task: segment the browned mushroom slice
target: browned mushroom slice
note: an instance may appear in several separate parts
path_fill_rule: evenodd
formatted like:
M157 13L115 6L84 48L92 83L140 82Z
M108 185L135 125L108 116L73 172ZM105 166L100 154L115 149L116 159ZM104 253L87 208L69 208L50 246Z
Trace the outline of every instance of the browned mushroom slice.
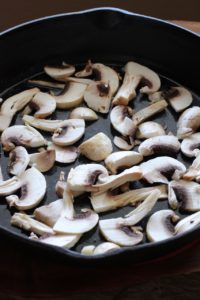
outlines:
M62 82L66 82L67 78L72 75L75 71L75 67L71 65L67 64L62 64L64 65L56 66L52 66L48 65L44 67L44 69L45 73L54 79L55 79Z

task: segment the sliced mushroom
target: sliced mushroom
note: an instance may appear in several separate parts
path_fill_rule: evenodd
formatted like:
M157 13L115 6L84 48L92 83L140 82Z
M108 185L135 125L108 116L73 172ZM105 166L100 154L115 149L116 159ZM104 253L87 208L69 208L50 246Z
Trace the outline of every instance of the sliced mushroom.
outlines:
M13 225L23 229L24 230L32 232L39 235L47 234L54 235L54 232L52 228L36 220L35 220L30 216L24 213L15 213L11 218L11 225Z
M71 145L78 141L84 134L85 130L85 124L84 120L80 119L70 119L62 122L58 128L55 131L52 137L52 140L56 145L61 146L66 146Z
M175 159L167 156L161 156L163 157L158 157L150 160L141 164L140 167L143 173L143 177L147 182L152 183L160 182L161 183L168 183L168 179L178 179L185 173L186 169L186 167L182 163Z
M88 255L93 255L93 254L95 247L94 245L87 245L89 246L84 246L81 251L81 254Z
M52 143L48 146L48 149L54 149L55 151L55 160L60 163L70 163L74 162L77 158L79 153L77 148L73 146L70 146L62 147Z
M60 173L59 179L56 184L55 188L56 194L59 196L57 197L63 198L63 195L66 184L65 174L62 170Z
M34 96L35 94L39 92L39 89L35 88L27 90L26 90L15 95L7 99L2 103L0 113L0 131L2 131L9 127L10 124L14 116L17 112L21 110L28 104Z
M95 161L101 161L108 157L113 150L112 143L109 137L103 133L101 132L91 138L85 141L79 146L79 150L81 154L85 156L89 159Z
M198 152L196 157L192 164L184 175L183 174L183 179L188 180L190 181L195 180L198 182L200 182L200 152Z
M113 140L113 142L119 149L129 151L127 150L131 150L134 147L135 143L136 142L132 139L134 138L128 137L123 137L115 136Z
M188 137L184 138L181 144L181 149L182 153L188 157L195 157L198 153L200 149L200 133L194 133Z
M61 215L55 224L53 228L55 232L59 233L76 234L81 234L85 232L89 231L97 225L99 219L98 214L97 214L90 209L86 209L86 208L81 210L81 213L77 214L75 214L73 206L73 196L67 186L66 187L64 191L63 198L63 200L64 208Z
M200 210L200 186L198 183L184 180L180 180L178 181L171 181L168 186L168 197L170 206L174 209L175 209L179 206L182 210L186 211L193 212Z
M72 119L84 119L86 121L94 121L98 119L98 117L96 113L92 110L88 108L84 107L78 107L74 109L73 109L71 113L70 114L69 118Z
M19 175L25 171L29 163L30 157L29 159L29 155L27 151L24 147L20 146L18 146L9 153L8 172L13 175Z
M111 154L106 158L105 162L106 168L110 170L113 173L111 174L116 174L119 169L127 167L131 167L137 164L142 161L143 157L140 153L133 151L119 151Z
M17 191L19 188L20 190L21 185L21 181L19 177L17 176L13 176L13 177L7 180L0 182L0 196L5 196Z
M75 83L79 83L83 84L88 85L93 82L93 80L84 78L69 77L68 76L68 81L75 82Z
M115 129L116 130L124 136L129 136L134 137L135 134L137 129L136 124L132 121L130 117L132 116L132 109L126 106L118 105L119 106L115 106L111 111L110 115L110 119L111 123Z
M35 129L30 126L16 125L14 125L4 130L1 136L1 143L2 141L4 151L9 151L15 148L15 144L17 146L22 146L34 148L35 147L39 147L45 145L46 145L46 141L40 133Z
M49 235L47 234L43 235L39 238L35 235L31 234L30 239L47 244L51 245L65 248L69 249L75 246L76 243L78 242L82 235L80 234L73 235L69 234L59 234Z
M32 116L26 115L24 115L22 119L26 125L30 125L38 129L49 132L53 132L59 127L60 127L63 122L63 120L53 120L39 119Z
M165 210L161 210L154 213L149 219L147 223L146 229L147 235L149 241L156 242L164 240L172 237L176 235L174 223L179 220L179 216L176 215L174 211L167 209Z
M104 113L108 113L109 111L112 96L111 89L109 83L104 82L100 81L96 81L89 84L86 89L84 95L84 99L88 107L92 109L97 112Z
M59 81L66 82L68 77L72 75L75 71L75 67L71 65L67 64L63 63L65 64L63 64L59 66L48 66L48 65L44 67L44 69L45 73L54 79L55 79Z
M36 153L30 154L30 160L29 164L30 166L34 166L36 168L41 172L46 172L48 171L54 166L56 154L54 149L47 149L49 150L44 150L40 152Z
M42 175L43 174L33 167L32 167L20 175L20 182L21 194L20 198L16 195L11 195L6 197L7 202L11 208L11 206L14 206L20 210L25 210L30 209L38 205L44 197L44 196L46 192L46 182L45 177ZM9 194L13 193L11 192L11 190Z
M146 121L148 122L141 123L138 127L136 134L136 138L141 139L147 139L152 137L165 135L165 131L162 125L156 122L152 121Z
M111 68L103 64L99 63L96 63L92 65L92 68L95 75L97 81L99 81L104 82L104 83L109 85L111 93L112 96L117 90L119 86L119 77L117 73Z
M196 106L192 106L194 107L189 108L182 113L178 120L177 125L177 135L179 139L183 139L188 136L194 133L200 126L200 107Z
M113 243L109 242L104 242L102 243L95 247L96 246L91 245L83 247L81 251L81 254L88 255L96 255L103 254L108 252L112 252L121 248L117 245Z
M75 76L78 77L87 77L91 75L92 75L93 71L92 68L92 64L91 60L88 60L88 61L84 69L80 71L75 73Z
M50 115L55 111L56 107L56 102L54 98L52 96L47 93L42 92L38 92L28 104L24 110L24 114L29 114L32 112L34 112L34 117L39 118L45 118Z
M147 187L133 190L129 190L125 192L116 195L114 194L110 191L105 192L100 194L92 193L90 198L93 209L98 213L109 211L125 206L129 204L136 204L136 203L144 200L150 193L156 189L160 190L160 194L159 199L167 198L167 189L165 185L159 185L157 186L151 187Z
M92 186L97 182L99 176L102 174L105 176L108 176L108 172L106 168L103 166L99 164L82 164L84 165L80 165L75 168L71 168L71 169L68 175L67 183L70 189L70 190L75 191L84 191L82 192L92 191L96 189L96 188Z
M140 92L143 93L150 94L159 90L161 84L159 76L153 71L150 69L140 64L131 61L126 64L124 68L126 74L131 75L134 77L135 77L135 88L140 84L141 87L142 85L142 88L140 88Z
M149 96L149 99L154 102L156 101L163 100L169 101L169 102L172 107L176 112L180 112L184 110L191 105L191 104L193 100L191 93L186 89L182 87L180 87L174 86L159 92L154 93Z
M59 89L64 89L65 85L65 84L58 83L56 82L52 82L41 80L28 80L28 83L31 85L38 87L45 88L50 89L48 88Z
M139 153L144 156L147 156L155 154L160 156L164 155L175 156L179 151L181 146L178 140L178 138L172 135L164 135L162 136L156 136L148 139L141 143L138 149Z
M138 125L139 124L143 122L147 119L160 112L164 110L168 105L168 104L165 100L161 100L148 106L143 109L142 109L134 114L133 115L132 119L134 122L134 123Z
M200 224L200 213L199 211L195 213L194 213L191 215L186 217L181 220L176 224L175 229L176 234L180 234L192 229L198 225Z
M142 173L141 169L137 166L135 166L125 170L119 174L117 175L106 176L105 174L101 174L98 178L98 183L92 186L93 188L91 191L102 193L110 189L112 189L112 190L122 185L127 182L130 182L138 180L142 178Z
M57 108L63 109L67 109L75 107L79 105L83 100L83 96L87 86L86 84L69 81L68 81L65 86L65 87L60 94L56 96L54 94L54 100L55 98Z
M57 199L59 200L54 201L47 205L41 206L35 209L33 215L35 219L51 227L55 226L54 225L61 215L63 208L63 200L61 199ZM66 186L66 183L65 184Z
M112 102L113 105L128 105L128 104L131 100L135 98L136 94L135 88L137 87L138 83L138 78L133 75L132 75L125 73L124 79L122 84L114 98Z

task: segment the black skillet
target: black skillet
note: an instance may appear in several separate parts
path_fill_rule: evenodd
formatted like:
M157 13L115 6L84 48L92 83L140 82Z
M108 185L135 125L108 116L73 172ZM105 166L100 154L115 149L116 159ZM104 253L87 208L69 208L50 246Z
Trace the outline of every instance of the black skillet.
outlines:
M94 62L101 62L111 65L122 73L122 67L128 60L133 60L150 67L160 74L163 87L179 84L185 86L193 92L194 103L199 106L200 84L200 37L192 32L166 22L153 18L135 14L115 8L100 8L74 13L70 13L47 17L19 25L0 34L0 97L6 98L28 87L27 79L34 78L42 78L47 79L42 72L44 64L58 63L64 62L75 64L79 69L89 58ZM158 243L143 243L134 247L125 248L115 252L93 257L80 256L80 251L83 246L89 244L98 244L103 240L97 229L85 235L74 249L70 250L49 246L29 240L24 232L10 225L10 218L14 210L10 211L5 203L5 199L0 199L0 228L1 234L6 234L16 241L30 246L35 251L40 251L65 258L68 262L92 264L97 263L123 263L128 262L137 263L162 256L179 249L192 242L200 233L199 227L183 235ZM47 196L42 203L48 203L57 199L54 189L55 184L58 179L61 170L68 171L73 165L63 166L57 164L46 176L48 184ZM100 131L104 131L112 138L114 133L105 117L101 116L99 121L87 126L84 140ZM166 113L162 113L153 118L167 126L167 130L175 132L177 117L169 107ZM132 105L138 110L148 104L146 97L139 95ZM128 207L110 213L104 214L101 218L122 216L132 209ZM6 170L7 156L2 152L1 160L4 176L8 177ZM87 198L76 200L77 209L90 204ZM160 201L154 209L168 208L167 201ZM53 117L66 118L66 112L58 111ZM14 122L18 124L22 123L20 113ZM82 157L75 164L87 162ZM180 156L177 158L187 163L191 163ZM145 227L146 219L141 224Z

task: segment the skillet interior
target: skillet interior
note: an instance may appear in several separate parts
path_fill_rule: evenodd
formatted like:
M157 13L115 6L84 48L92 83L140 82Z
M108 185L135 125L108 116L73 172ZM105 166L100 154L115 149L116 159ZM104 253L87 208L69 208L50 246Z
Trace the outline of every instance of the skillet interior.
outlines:
M75 63L79 66L83 62L90 58L94 61L109 63L119 70L124 63L132 59L151 67L158 72L168 76L196 92L200 94L200 88L197 84L198 78L195 69L200 66L200 62L195 49L200 48L199 38L185 31L158 21L116 11L102 9L92 11L87 13L62 16L37 22L4 34L0 40L0 52L5 58L1 63L0 85L1 91L7 89L1 95L4 99L28 87L26 83L18 81L32 77L43 78L42 74L38 74L45 63L58 63L63 60L70 63ZM48 203L57 199L54 191L54 187L61 169L68 170L72 165L68 167L57 164L52 171L47 173L48 191L43 203ZM99 121L87 126L84 140L98 132L102 131L113 137L112 131L109 120L105 121L105 117L101 117ZM0 223L2 227L11 231L18 236L22 235L20 230L10 226L10 213L3 199L0 203ZM168 130L175 132L176 115L169 108L166 113L159 114L155 119L168 126ZM83 237L75 248L79 251L86 244L91 243L98 244L101 239L96 229ZM126 207L111 213L102 214L102 218L115 217L123 215L132 208ZM122 252L121 257L132 252L137 248L143 251L150 248L156 249L153 244L144 244ZM134 103L134 108L138 110L147 105L147 98L139 95ZM184 43L191 50L193 55L188 55L178 51ZM186 242L199 231L195 229L188 239L189 234L182 236L182 240L176 246ZM174 82L162 76L162 86L174 85ZM7 159L2 152L2 161L3 171L6 176ZM82 207L83 203L89 205L89 201L80 198L76 203L78 209ZM53 118L65 118L67 113L59 110ZM167 208L167 201L160 201L155 209ZM168 250L175 247L170 241L163 243ZM16 56L11 50L14 41L20 46L16 48ZM194 104L199 105L199 98L193 92ZM14 122L21 124L20 114ZM198 43L199 48L193 46L194 39ZM84 163L87 161L81 157L78 163ZM152 41L148 45L149 39L149 29ZM8 53L5 53L5 43L8 48ZM184 66L182 66L182 55L184 59ZM179 154L179 160L184 158ZM64 253L72 255L71 251ZM166 38L170 39L166 45ZM17 84L13 87L9 88L12 84ZM146 225L144 220L141 225ZM76 253L73 257L79 257ZM134 42L130 41L131 36ZM165 41L165 46L161 43ZM173 39L176 43L172 44ZM157 251L152 251L158 253L158 244Z

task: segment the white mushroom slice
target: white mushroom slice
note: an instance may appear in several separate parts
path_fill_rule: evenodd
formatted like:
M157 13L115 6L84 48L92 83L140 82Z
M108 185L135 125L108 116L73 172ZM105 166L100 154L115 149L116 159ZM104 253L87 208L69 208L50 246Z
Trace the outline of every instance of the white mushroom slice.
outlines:
M137 78L133 75L132 75L125 73L124 79L122 84L114 98L112 102L113 105L128 105L129 102L134 98L135 98L136 94L135 88L137 87L138 83L138 82Z
M170 206L174 209L175 209L179 206L182 210L186 211L193 212L200 210L200 186L198 183L189 181L181 180L177 181L171 181L168 186L169 190L168 191L168 197Z
M80 234L73 235L69 234L61 234L47 235L45 234L39 238L36 236L31 236L30 238L33 240L41 242L47 244L55 246L62 247L68 249L72 248L79 240L80 239L82 235Z
M1 165L0 167L0 183L4 181L2 171Z
M97 184L93 185L93 190L90 190L97 192L102 193L110 189L112 189L112 190L122 185L127 182L130 182L138 180L142 178L142 173L141 169L137 166L135 166L125 170L119 174L117 175L106 176L103 174L102 174L98 177L98 181Z
M168 183L168 178L173 179L178 179L185 173L186 169L186 168L183 163L182 163L175 159L167 156L161 156L163 157L158 157L150 160L141 164L140 167L143 173L143 177L147 182L152 183L160 182L161 183Z
M57 96L54 95L54 100L55 98L57 108L63 109L67 109L75 107L79 105L83 100L83 96L87 86L86 84L69 81L68 81L65 86L65 87L59 95Z
M110 191L105 192L101 194L91 193L91 197L90 198L93 209L98 213L109 211L125 206L129 204L133 204L133 205L140 201L143 201L150 193L156 189L160 190L160 194L159 199L167 198L167 189L165 185L158 185L158 186L142 188L134 190L129 190L125 192L121 193L117 195L114 194Z
M9 151L15 148L15 145L19 146L19 145L32 148L41 146L46 145L46 141L40 133L35 129L30 126L16 125L14 125L4 130L1 136L1 143L2 141L4 151Z
M46 192L46 181L44 176L38 170L33 167L24 172L20 177L21 186L20 184L21 191L21 195L20 199L17 195L11 195L6 197L7 202L11 208L12 205L13 206L20 210L25 210L30 209L36 206L40 203L44 196ZM11 194L12 192L8 193Z
M138 127L136 134L136 138L141 139L147 139L152 137L165 135L165 131L162 125L156 122L152 121L146 121L148 122L141 123Z
M32 89L26 90L11 97L7 99L2 103L0 113L0 131L2 131L9 127L10 124L13 118L16 113L24 108L33 97L35 94L39 92L39 89L38 88L34 88Z
M120 249L120 246L116 244L109 242L105 242L100 244L94 249L93 254L93 255L97 255L106 253L115 251L116 250Z
M143 122L147 119L160 112L164 110L168 105L168 104L165 100L161 100L148 106L143 109L142 109L134 114L133 115L132 119L134 122L134 123L138 125L139 124Z
M71 145L78 141L84 134L85 130L85 124L84 120L80 119L70 119L62 122L58 128L55 131L52 137L52 140L56 145L61 146L66 146Z
M142 161L143 157L140 153L133 151L119 151L111 154L106 158L105 162L106 168L110 170L113 173L111 174L116 174L117 172L120 168L131 167L137 164Z
M180 234L192 229L198 225L200 224L200 212L197 212L181 220L176 224L175 229L176 234Z
M93 72L92 67L92 62L89 60L85 66L85 67L84 69L80 71L75 73L75 76L78 77L87 77L91 75L92 75Z
M56 194L59 196L57 197L63 198L64 188L65 190L66 184L65 174L62 170L60 173L59 179L56 184L55 188Z
M70 114L69 118L72 119L84 119L86 121L94 121L98 119L98 117L96 113L91 109L84 107L80 107L73 109L71 113Z
M154 213L149 219L147 223L146 229L147 235L149 241L156 242L164 240L172 237L176 234L174 225L173 223L179 220L179 218L175 213L174 211L167 209L165 210L161 210Z
M11 218L11 224L20 228L27 231L34 232L34 233L39 235L48 234L53 235L54 233L53 229L50 227L36 220L35 220L30 216L24 213L15 213Z
M200 107L196 106L192 106L194 107L189 108L182 113L178 120L177 125L177 134L178 138L182 139L194 133L200 126Z
M107 83L101 81L97 81L89 84L86 89L84 95L84 99L88 107L92 109L97 112L104 113L108 113L109 111L111 100L112 95L111 92L110 85Z
M92 65L93 72L95 73L96 79L98 81L105 82L103 83L109 84L109 85L111 92L112 95L116 92L119 86L119 77L117 73L111 68L103 64L99 63L96 63Z
M93 254L95 247L94 245L87 245L89 246L84 246L81 251L81 254L88 255L93 255Z
M139 229L138 227L132 227L124 226L120 224L121 220L124 220L121 218L117 218L119 219L112 219L100 220L99 222L99 226L101 234L103 235L106 240L119 245L120 246L132 246L140 243L143 239L143 234Z
M182 153L188 157L195 157L198 153L200 149L200 133L194 133L188 137L184 138L181 144L181 149Z
M102 174L105 176L108 176L108 172L106 168L103 166L99 164L83 164L85 165L80 165L75 168L71 168L71 169L68 175L67 183L71 191L84 191L82 192L92 191L96 188L92 186L97 182L99 176Z
M52 143L48 148L49 149L54 149L55 151L55 160L60 163L70 163L74 162L77 158L79 153L77 148L73 146L70 146L62 147Z
M53 132L59 127L60 127L63 122L63 120L53 120L39 119L32 116L26 115L24 115L22 119L26 125L30 125L38 129L49 132Z
M56 102L54 98L50 95L48 93L40 92L38 93L37 93L29 103L24 110L24 114L29 114L32 112L34 112L34 117L39 118L45 118L50 115L55 111L56 107Z
M70 190L69 190L67 186L64 191L63 198L64 209L63 210L61 215L55 224L53 228L55 232L59 233L76 234L80 234L89 231L93 228L95 227L98 222L99 218L97 214L90 209L86 209L86 208L81 210L81 213L77 214L75 214L73 206L73 196Z
M7 180L0 182L0 196L5 196L17 191L21 186L21 181L19 177L15 176Z
M79 146L79 150L81 154L85 156L89 159L95 161L101 161L108 157L113 150L112 143L109 137L103 133L101 132L91 138L85 141Z
M47 205L41 206L35 209L33 214L35 219L51 227L55 226L54 225L61 215L63 208L63 200L61 199L57 199L59 200L54 201Z
M83 84L88 85L94 81L90 79L80 78L72 77L68 77L68 81L70 81Z
M178 87L174 86L159 92L154 93L149 96L149 99L154 102L154 101L163 100L169 101L169 102L172 107L176 112L180 112L184 110L191 105L191 104L193 100L191 93L186 89L182 87Z
M69 76L71 76L75 71L75 67L71 65L67 64L64 64L60 66L48 66L48 65L44 67L44 69L45 73L54 79L65 82Z
M159 76L153 71L150 69L140 64L131 61L126 64L124 68L126 74L131 75L135 77L135 83L136 81L136 79L138 84L136 85L136 82L135 84L135 89L139 84L143 87L141 89L140 87L140 92L143 93L150 94L159 90L161 84Z
M27 151L24 147L20 146L17 146L16 148L12 150L9 154L8 171L10 174L15 175L19 175L25 171L29 163L30 157L29 159L29 155Z
M45 88L62 89L64 89L65 85L65 84L58 83L56 82L52 82L40 80L28 80L28 84L29 83L34 86Z
M113 140L113 142L115 145L116 146L120 149L123 150L127 150L127 151L132 149L134 147L135 143L131 137L130 138L128 137L121 137L115 136Z
M138 152L142 154L140 155L147 156L155 154L160 156L164 155L175 156L179 151L181 146L178 140L178 138L172 135L164 135L162 136L158 136L150 138L141 143L138 149Z
M48 171L54 166L56 154L54 149L47 149L49 150L44 150L38 153L34 153L29 155L30 159L29 165L32 166L33 166L39 170L41 172L46 172Z
M134 137L137 128L135 123L134 123L130 117L132 116L132 109L126 106L120 105L116 106L111 110L110 116L110 119L111 123L115 129L116 130L124 136L129 136Z
M195 159L192 164L187 171L183 176L183 179L188 180L197 180L195 181L200 182L200 153L199 151Z

